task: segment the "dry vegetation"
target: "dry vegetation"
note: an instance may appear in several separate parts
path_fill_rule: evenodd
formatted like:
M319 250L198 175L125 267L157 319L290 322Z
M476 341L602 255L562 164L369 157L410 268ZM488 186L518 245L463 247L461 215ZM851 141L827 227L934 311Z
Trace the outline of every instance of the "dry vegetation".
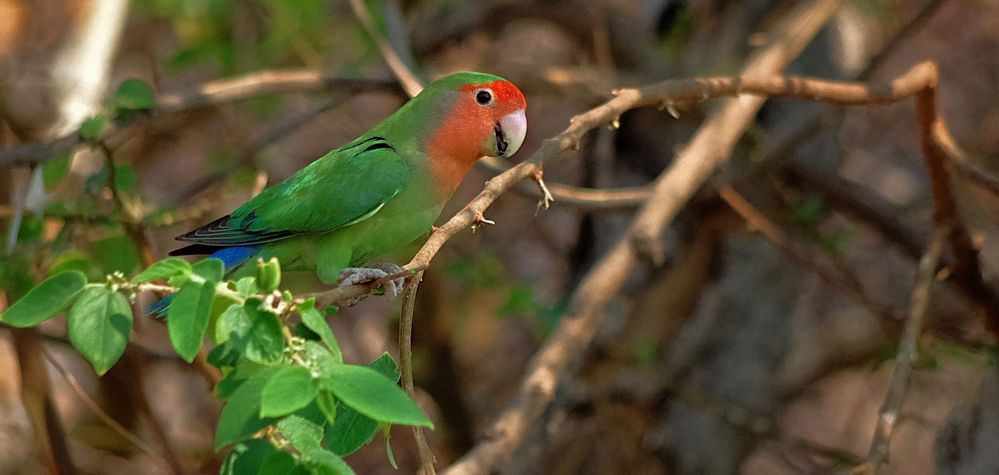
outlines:
M1 309L54 266L77 258L102 271L136 272L175 248L170 237L227 212L263 188L376 124L430 79L455 70L480 70L507 76L527 93L530 132L514 164L485 161L465 180L430 237L391 257L413 273L406 296L394 302L372 297L329 318L348 362L367 362L387 350L401 361L404 385L437 424L432 432L395 427L391 438L401 473L433 473L999 473L999 381L997 377L999 193L999 7L988 1L779 1L667 0L274 2L138 0L128 6L116 0L0 1L0 223L20 237L0 264ZM100 379L70 346L58 319L29 330L0 326L0 472L163 473L217 472L224 457L211 450L220 405L210 391L220 374L201 357L189 366L173 353L162 322L138 318L125 357ZM131 77L151 83L159 105L146 115L105 127L95 148L80 138L79 123L101 108L117 84ZM288 275L284 282L298 293L318 292L320 302L333 303L371 291L372 284L325 290L308 275ZM346 458L358 473L394 473L379 442ZM63 161L70 150L74 160L57 187L36 185Z

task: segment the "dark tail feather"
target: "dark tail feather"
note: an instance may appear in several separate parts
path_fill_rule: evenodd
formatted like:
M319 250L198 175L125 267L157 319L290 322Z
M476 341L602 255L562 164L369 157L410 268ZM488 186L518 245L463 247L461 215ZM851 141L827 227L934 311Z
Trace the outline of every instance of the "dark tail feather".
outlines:
M261 248L254 246L219 247L196 244L184 247L170 252L170 256L210 254L210 257L222 260L227 275L258 253ZM169 306L175 295L169 295L149 305L146 310L146 315L164 319L168 314Z
M209 255L221 249L220 247L201 244L192 244L169 252L170 256L202 255Z
M145 311L146 316L149 317L161 318L165 319L167 315L170 304L176 295L171 294L155 302L147 307Z

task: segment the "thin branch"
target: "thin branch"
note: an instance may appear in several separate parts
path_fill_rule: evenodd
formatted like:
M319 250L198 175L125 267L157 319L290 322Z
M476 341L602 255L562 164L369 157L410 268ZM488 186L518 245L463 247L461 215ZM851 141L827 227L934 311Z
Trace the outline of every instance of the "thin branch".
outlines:
M422 82L417 76L406 64L388 41L378 30L363 0L350 0L351 8L369 36L374 42L391 70L409 96L416 96L423 88Z
M559 379L571 362L591 341L602 320L604 306L620 288L638 260L633 235L644 232L649 240L656 236L715 168L725 161L734 143L762 105L760 97L727 101L712 114L689 144L655 182L653 193L626 234L586 275L573 297L570 314L562 318L557 329L532 359L515 397L493 425L487 437L445 472L453 474L488 473L504 462L517 447L526 433L538 424L538 419L552 399ZM526 162L490 181L485 190L465 210L434 233L415 259L431 257L455 227L467 225L475 214L484 211L476 203L491 203L499 183L532 175L542 160L578 142L581 132L614 119L630 106L655 98L662 102L663 96L642 96L646 89L620 91L615 99L576 118L560 139L549 140ZM765 77L778 73L799 53L838 7L838 1L817 0L799 4L782 18L768 37L770 41L753 55L743 72L747 78ZM518 177L518 169L529 172Z
M159 454L139 437L120 424L115 419L102 409L98 403L86 391L74 376L53 357L48 351L44 351L44 355L47 360L66 381L70 387L90 410L111 429L150 457L153 461L167 472L171 474L174 470L164 457Z
M854 473L876 473L883 463L888 462L890 441L909 382L913 364L918 354L918 339L929 308L930 294L943 246L950 232L946 227L941 227L936 230L928 248L920 260L912 293L910 311L902 333L889 388L879 412L877 424L866 463L854 469Z
M417 291L423 276L423 270L410 277L407 282L400 321L399 336L400 358L400 367L403 387L410 397L416 398L413 374L412 353L412 329ZM418 447L423 475L432 475L436 473L435 467L436 459L428 443L421 427L413 426L413 433Z
M393 81L381 79L354 79L337 77L320 71L310 70L268 70L209 82L180 93L159 95L157 107L151 117L137 120L121 126L110 124L98 139L111 144L118 143L133 126L175 113L201 107L216 106L265 94L323 91L341 91L348 94L369 91L399 92L398 85ZM61 152L71 150L82 142L75 129L49 142L28 144L0 151L0 169L12 166L45 163Z
M841 267L836 261L821 258L821 254L817 255L787 237L784 232L731 186L724 185L719 188L719 195L732 209L744 219L751 230L758 231L776 246L800 264L814 271L830 285L844 289L848 294L877 315L894 320L895 316L890 308L880 303L870 295L860 282L855 279L852 274Z
M999 294L985 282L977 250L960 215L954 195L947 163L967 163L938 113L936 106L936 94L938 83L938 72L934 66L930 73L932 81L916 95L916 104L921 143L925 163L929 173L933 198L933 219L937 228L948 230L948 242L954 258L953 275L962 287L969 290L970 295L984 312L989 329L999 339Z

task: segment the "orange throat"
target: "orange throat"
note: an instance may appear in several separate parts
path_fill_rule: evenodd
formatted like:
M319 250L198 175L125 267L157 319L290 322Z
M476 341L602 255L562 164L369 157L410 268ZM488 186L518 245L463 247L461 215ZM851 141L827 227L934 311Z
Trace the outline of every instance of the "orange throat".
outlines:
M448 196L458 187L473 164L482 156L482 144L488 137L471 127L468 121L461 120L456 116L452 114L433 135L428 144L428 156L431 172L434 180L442 192Z

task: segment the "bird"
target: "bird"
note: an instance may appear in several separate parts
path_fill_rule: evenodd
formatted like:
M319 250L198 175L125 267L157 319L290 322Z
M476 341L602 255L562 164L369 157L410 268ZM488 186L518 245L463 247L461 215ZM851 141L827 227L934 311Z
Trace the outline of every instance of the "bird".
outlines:
M476 72L459 72L437 79L384 120L360 136L322 156L290 176L269 187L227 215L175 238L188 244L169 253L173 256L204 255L221 260L230 279L253 274L255 267L245 264L277 257L284 271L313 271L323 284L343 286L380 279L402 270L395 264L361 267L371 261L428 233L445 205L475 162L484 156L510 158L524 143L527 127L525 95L515 84L499 76ZM393 297L400 292L403 281L400 277L385 284L385 294ZM151 305L146 313L165 315L170 296Z

